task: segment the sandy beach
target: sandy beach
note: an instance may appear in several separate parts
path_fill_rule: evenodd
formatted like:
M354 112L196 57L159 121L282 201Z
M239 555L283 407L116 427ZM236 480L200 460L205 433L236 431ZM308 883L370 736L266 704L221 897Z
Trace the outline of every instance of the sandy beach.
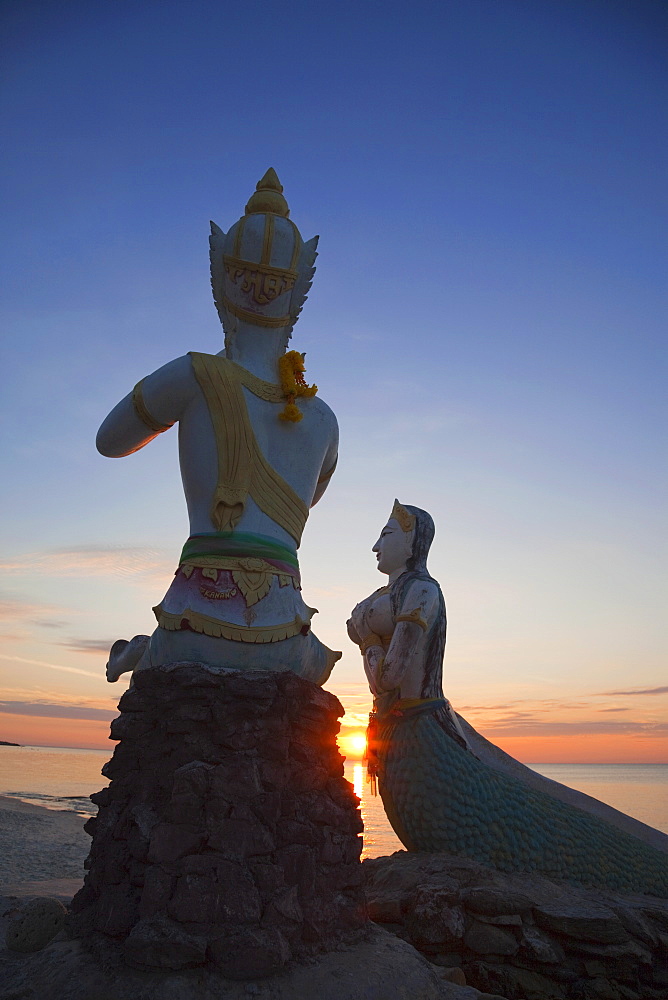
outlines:
M4 896L50 895L69 901L82 884L84 875L83 863L89 850L90 839L83 829L84 818L72 812L56 811L33 805L5 796L0 796L0 893Z

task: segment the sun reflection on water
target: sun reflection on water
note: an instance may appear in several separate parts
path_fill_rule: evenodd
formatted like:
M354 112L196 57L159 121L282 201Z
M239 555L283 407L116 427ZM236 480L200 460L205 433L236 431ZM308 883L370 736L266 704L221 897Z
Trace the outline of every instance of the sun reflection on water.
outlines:
M366 781L366 767L362 761L345 759L344 768L345 776L352 785L354 791L360 800L360 809L364 826L362 860L390 854L398 850L402 850L403 846L394 833L386 817L380 796L372 796L370 785Z
M356 795L361 799L362 799L364 787L364 769L362 763L358 763L353 765L353 787Z

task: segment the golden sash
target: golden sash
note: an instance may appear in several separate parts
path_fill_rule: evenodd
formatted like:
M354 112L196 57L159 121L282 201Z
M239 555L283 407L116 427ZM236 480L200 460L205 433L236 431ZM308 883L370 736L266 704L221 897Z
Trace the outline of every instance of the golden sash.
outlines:
M260 450L250 421L242 387L246 387L257 396L270 402L283 403L285 399L281 386L264 381L228 359L190 351L194 373L204 394L213 425L218 455L218 477L211 510L211 519L216 531L233 530L240 519L249 495L266 515L287 531L298 545L310 510L291 487L269 464Z

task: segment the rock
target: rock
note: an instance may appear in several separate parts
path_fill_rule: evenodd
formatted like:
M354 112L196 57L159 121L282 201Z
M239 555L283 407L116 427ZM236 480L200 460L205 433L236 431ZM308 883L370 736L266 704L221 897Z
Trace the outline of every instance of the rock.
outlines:
M652 926L651 922L644 916L642 911L635 907L618 905L611 908L628 934L639 939L651 947L655 947L658 942L659 938L656 928Z
M208 948L210 956L225 978L237 980L256 979L272 975L285 966L291 955L291 949L285 937L274 927L266 929L251 928L227 935L213 941Z
M135 924L125 940L123 948L124 956L127 963L139 969L156 970L172 969L176 970L200 965L204 962L206 955L206 941L202 938L186 932L179 924L160 915L141 920Z
M451 895L446 891L427 887L418 887L411 904L410 913L405 922L405 926L412 942L451 945L461 940L464 934L465 926L464 914L461 908L450 904Z
M521 945L529 957L538 962L549 964L562 963L565 959L565 952L560 944L534 926L526 925L523 930Z
M510 926L521 927L523 922L519 914L505 914L494 916L484 915L480 913L476 912L475 917L478 921L499 926Z
M121 739L105 771L111 780L108 790L94 796L100 812L86 828L93 837L85 886L73 901L70 931L92 949L116 941L133 964L144 969L184 969L209 963L231 978L273 974L288 961L349 942L365 930L368 922L360 862L362 825L356 796L345 778L336 739L342 707L335 697L290 672L214 670L197 663L179 663L137 672L134 691L124 694L113 733Z
M464 945L478 954L485 955L503 955L510 956L516 954L519 949L519 943L513 934L496 926L473 921L464 936Z
M439 967L439 975L445 980L460 986L466 986L467 984L466 977L462 969L458 967Z
M149 861L161 863L175 861L182 857L195 853L203 845L205 838L205 831L189 826L164 823L158 823L152 830L148 855Z
M521 1000L565 1000L566 996L565 990L560 984L549 978L533 971L509 966L492 965L484 962L474 962L464 968L468 983L480 990L501 995L507 998L521 998Z
M649 950L638 942L630 939L619 944L603 944L596 942L577 940L569 941L569 949L581 954L586 954L599 956L603 959L622 959L631 958L641 965L652 965L652 956Z
M396 898L371 899L368 904L368 911L370 919L376 922L385 923L395 923L400 924L402 921L402 914L401 901Z
M388 918L383 924L399 938L409 939L435 965L448 968L462 967L471 985L513 1000L542 1000L546 997L585 1000L606 991L620 1000L668 1000L668 900L587 889L526 873L503 873L457 856L397 853L391 857L367 861L363 864L371 915ZM466 932L458 940L451 932L449 942L440 941L454 911L462 914Z
M501 891L488 887L477 887L464 890L461 894L461 899L466 908L474 913L492 917L510 914L525 914L531 910L531 900L525 896L513 892Z
M607 944L619 943L628 940L629 936L614 912L604 906L593 904L570 903L563 901L558 903L535 906L533 910L536 922L541 927L578 940L592 941Z
M103 966L75 942L52 943L36 955L16 957L3 979L3 997L37 1000L187 1000L245 1000L255 995L260 1000L483 1000L477 990L448 981L409 945L370 924L370 929L365 939L301 962L293 961L267 979L257 981L229 979L214 966L145 972L122 961L118 950L105 945L101 954ZM142 930L138 924L126 941L125 947ZM145 937L156 943L160 937L154 924L154 933Z
M10 950L22 953L36 952L45 947L59 932L63 928L67 910L59 900L50 898L38 898L26 902L18 914L9 920L6 931L6 944Z

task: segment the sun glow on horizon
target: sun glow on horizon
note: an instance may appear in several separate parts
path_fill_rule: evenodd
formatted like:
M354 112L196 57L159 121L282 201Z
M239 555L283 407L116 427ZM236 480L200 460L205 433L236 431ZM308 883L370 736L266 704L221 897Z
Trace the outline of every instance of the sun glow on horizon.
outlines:
M350 732L344 732L340 734L338 738L339 748L342 754L347 758L358 760L363 758L366 747L366 734L362 731L354 731Z

